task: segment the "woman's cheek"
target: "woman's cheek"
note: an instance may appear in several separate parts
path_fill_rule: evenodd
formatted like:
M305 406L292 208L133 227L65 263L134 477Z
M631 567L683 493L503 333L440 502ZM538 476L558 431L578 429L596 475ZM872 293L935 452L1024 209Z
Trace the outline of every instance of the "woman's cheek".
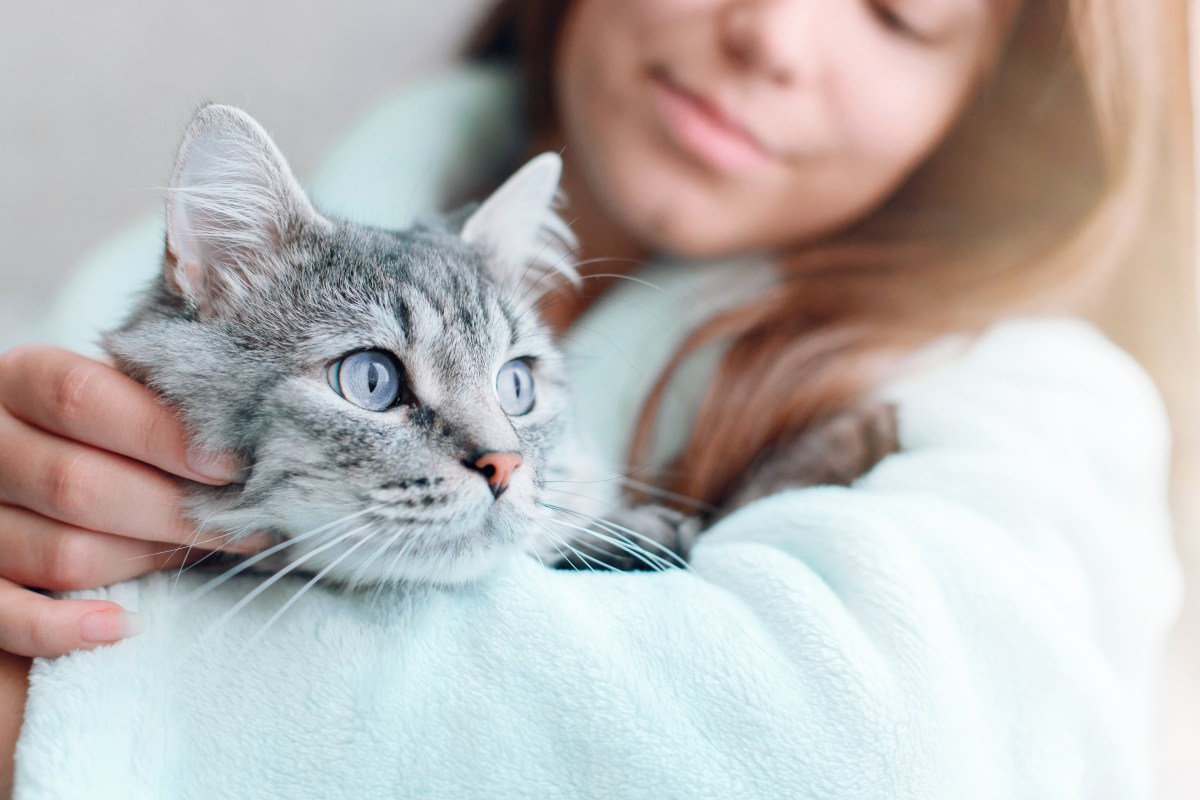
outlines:
M933 69L924 64L903 64L907 59L897 58L898 63L888 63L889 59L876 57L851 64L836 78L837 84L831 87L830 102L843 152L882 168L884 173L908 173L939 144L953 120L964 92L958 81L948 80L945 71Z

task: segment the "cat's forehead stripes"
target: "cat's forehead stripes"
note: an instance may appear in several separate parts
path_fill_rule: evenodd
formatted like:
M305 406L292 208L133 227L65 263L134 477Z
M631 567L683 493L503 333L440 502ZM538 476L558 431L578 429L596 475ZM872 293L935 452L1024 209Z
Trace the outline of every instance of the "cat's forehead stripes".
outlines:
M426 333L436 332L439 325L443 333L460 335L477 350L506 350L540 327L533 314L529 314L512 289L498 286L491 277L480 254L467 247L453 235L440 232L434 235L416 236L409 242L401 241L401 246L408 245L401 263L403 281L408 291L419 295L425 300L425 309L436 315L436 319L410 312L405 323L422 322Z
M349 227L291 254L293 269L279 274L270 295L246 310L245 326L262 330L265 315L277 315L274 347L293 352L302 362L328 361L352 350L377 348L394 352L400 359L427 359L443 381L459 379L469 367L491 369L514 357L538 357L552 352L552 343L525 297L510 287L500 287L490 278L482 256L445 230L401 234Z

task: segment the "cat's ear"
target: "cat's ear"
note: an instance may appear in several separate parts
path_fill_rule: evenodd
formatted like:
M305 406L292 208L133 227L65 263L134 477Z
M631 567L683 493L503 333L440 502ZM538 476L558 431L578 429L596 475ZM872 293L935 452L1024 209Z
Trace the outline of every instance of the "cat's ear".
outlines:
M552 288L551 275L559 275L576 284L579 279L572 257L578 241L555 210L562 164L558 154L546 152L537 156L522 167L480 205L464 224L461 234L463 239L483 252L493 274L502 286L517 288L536 287Z
M276 253L291 231L302 225L330 226L311 205L280 152L263 128L246 113L230 106L208 105L199 111L190 124L178 154L167 200L167 235L166 282L170 289L204 314L219 311L223 304L244 294L247 288L285 266Z

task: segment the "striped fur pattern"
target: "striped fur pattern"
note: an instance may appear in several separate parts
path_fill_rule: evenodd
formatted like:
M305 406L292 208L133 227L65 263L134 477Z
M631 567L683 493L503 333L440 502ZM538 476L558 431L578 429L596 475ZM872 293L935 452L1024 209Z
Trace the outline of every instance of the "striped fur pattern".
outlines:
M399 231L372 228L321 215L305 196L276 147L255 120L235 109L210 105L199 112L183 141L169 193L164 269L124 324L103 340L118 365L177 407L200 444L213 450L237 452L250 466L244 483L224 488L190 486L190 508L200 526L237 538L264 529L279 538L278 552L263 564L282 570L301 569L332 581L358 586L400 581L451 585L476 579L499 557L520 547L542 511L537 503L551 446L564 436L568 400L561 358L533 306L555 277L572 278L569 232L552 211L560 166L556 155L537 158L476 210ZM371 412L347 402L329 386L327 367L348 353L369 349L388 351L401 364L407 399L384 412ZM520 358L529 364L536 382L535 408L524 416L507 416L497 400L496 375L505 362ZM480 452L517 451L523 459L506 492L495 498L486 479L468 465Z

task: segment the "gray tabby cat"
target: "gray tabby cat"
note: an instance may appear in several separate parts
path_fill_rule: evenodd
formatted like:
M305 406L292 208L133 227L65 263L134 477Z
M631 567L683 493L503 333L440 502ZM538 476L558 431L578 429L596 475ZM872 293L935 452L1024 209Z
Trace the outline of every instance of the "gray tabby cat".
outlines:
M683 563L701 521L655 504L623 509L613 497L592 503L608 521L559 510L587 523L564 549L539 536L551 507L542 502L554 453L566 451L568 394L561 356L534 305L558 278L576 279L569 257L574 238L553 209L562 162L552 153L534 158L477 208L395 232L331 218L314 209L266 131L238 109L213 105L198 111L181 144L169 192L164 267L125 323L103 339L117 366L178 408L199 444L212 450L238 452L250 466L245 483L222 488L189 485L189 511L199 526L238 537L266 529L281 542L248 563L285 572L298 568L349 586L398 582L457 584L477 579L501 556L523 547L567 566L633 569ZM774 490L820 482L847 482L895 447L893 416L852 412L805 436L803 442L765 455L723 513ZM572 467L587 463L584 453L568 452ZM859 435L864 417L874 438Z
M216 105L202 109L190 125L179 153L169 194L164 268L125 323L103 340L120 369L149 386L179 409L198 442L209 449L240 453L251 466L245 484L220 489L191 485L189 509L200 526L239 536L266 529L290 544L279 558L349 585L399 581L460 583L479 577L502 554L523 546L544 510L537 505L551 447L566 434L567 396L561 356L533 309L552 277L575 277L568 255L572 235L552 210L561 165L556 155L535 158L474 211L392 232L327 217L313 207L264 129L240 110Z

